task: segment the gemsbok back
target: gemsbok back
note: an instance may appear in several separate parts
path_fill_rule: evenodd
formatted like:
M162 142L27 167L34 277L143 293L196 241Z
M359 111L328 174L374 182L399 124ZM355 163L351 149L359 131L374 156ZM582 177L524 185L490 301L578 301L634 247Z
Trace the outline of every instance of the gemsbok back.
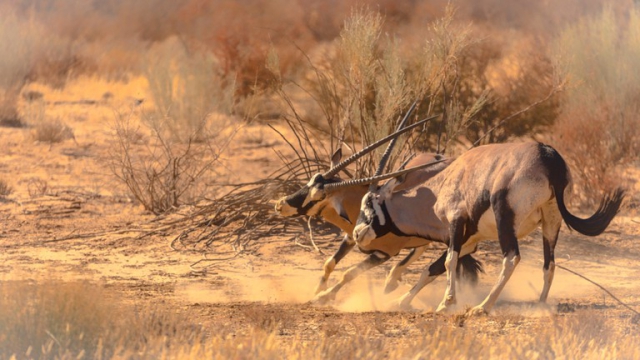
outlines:
M539 300L545 303L554 277L554 251L562 221L570 228L588 236L597 236L605 230L619 210L624 197L624 191L620 187L605 196L595 214L586 219L577 218L566 209L565 196L572 184L568 166L558 152L550 146L536 142L485 145L474 148L463 154L442 171L422 184L402 191L394 191L404 179L404 175L391 179L380 188L372 187L362 200L361 212L354 230L354 240L360 243L374 241L392 231L406 236L432 238L433 222L424 216L432 205L431 199L438 198L432 208L441 222L442 241L449 244L445 262L447 282L444 298L436 311L441 313L456 303L455 284L458 258L475 250L479 241L489 239L498 239L503 256L502 269L497 282L483 302L468 311L469 315L485 314L490 311L520 260L518 241L541 225L544 260L543 271L544 284ZM424 286L434 280L435 275L427 269L413 288L399 300L401 306L407 306Z
M404 164L400 170L391 174L356 180L344 180L337 176L339 172L358 159L388 141L396 138L400 135L424 123L427 119L407 127L402 128L411 111L409 111L396 132L359 151L341 162L341 151L336 151L331 160L331 168L324 173L314 175L307 184L295 193L278 200L275 206L276 212L283 216L305 216L318 217L338 227L346 233L336 253L324 263L324 273L316 290L315 302L325 302L334 299L338 291L346 284L362 273L385 262L403 249L411 249L409 255L395 266L390 272L385 281L385 292L393 291L397 287L403 271L424 252L429 243L428 239L416 237L399 237L391 233L369 242L357 242L351 237L360 209L361 199L367 191L369 183L379 181L406 173L405 186L413 186L423 183L446 167L451 162L440 155L425 153L420 154ZM337 284L328 289L328 280L336 265L343 257L356 246L364 253L369 255L364 261L348 269ZM460 261L464 275L472 281L477 281L478 273L482 271L481 264L470 256L465 256ZM434 272L444 273L445 251L439 260L432 265ZM426 222L440 222L433 214L426 217Z

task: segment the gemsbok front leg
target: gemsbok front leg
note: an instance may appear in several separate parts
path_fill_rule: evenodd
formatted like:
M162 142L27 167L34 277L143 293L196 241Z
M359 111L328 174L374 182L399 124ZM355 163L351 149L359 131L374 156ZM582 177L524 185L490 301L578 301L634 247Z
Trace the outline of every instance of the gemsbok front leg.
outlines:
M504 287L513 273L520 260L520 256L515 227L515 212L510 206L507 200L508 191L499 191L496 195L492 196L491 202L495 216L499 242L503 256L502 269L498 281L491 290L489 294L481 304L473 308L469 311L468 315L486 315L491 310Z
M312 302L322 304L332 301L334 301L337 293L343 286L350 282L362 273L367 271L372 268L380 265L390 259L390 256L378 251L374 251L363 261L345 271L341 280L334 286L316 295Z
M319 284L316 289L315 293L316 295L321 292L326 290L328 286L328 280L335 267L342 259L347 254L352 250L355 245L355 241L351 238L350 234L345 234L345 235L337 251L325 262L323 267L324 273L321 279Z
M450 306L456 303L455 287L457 266L459 255L462 249L465 226L466 221L462 217L458 216L451 221L449 226L450 230L450 236L449 247L446 258L445 263L447 278L447 285L444 297L437 309L436 312L440 313L448 310Z
M385 280L385 284L384 293L387 294L393 292L398 286L401 279L401 275L406 269L408 267L423 254L426 249L426 246L422 246L411 249L411 251L404 259L394 266Z

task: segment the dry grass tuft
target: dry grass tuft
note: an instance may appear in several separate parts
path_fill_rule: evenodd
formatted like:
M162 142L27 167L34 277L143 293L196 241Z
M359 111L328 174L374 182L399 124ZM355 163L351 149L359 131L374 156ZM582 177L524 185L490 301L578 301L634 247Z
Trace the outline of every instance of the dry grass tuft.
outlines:
M27 180L27 186L29 197L34 198L39 197L44 195L48 193L49 187L48 183L46 180L36 177L35 178L31 178Z
M4 179L0 178L0 198L3 198L8 196L12 194L14 190L13 189Z
M52 144L62 142L66 140L75 139L73 129L58 119L49 119L36 123L31 129L31 138L35 141L43 142Z
M151 344L162 344L169 347L171 343L195 344L201 333L198 328L181 319L172 312L144 306L140 308L123 303L117 294L98 285L86 282L64 282L53 280L42 284L29 281L0 281L0 358L53 358L68 359L85 357L106 359L117 358L122 354L143 351Z

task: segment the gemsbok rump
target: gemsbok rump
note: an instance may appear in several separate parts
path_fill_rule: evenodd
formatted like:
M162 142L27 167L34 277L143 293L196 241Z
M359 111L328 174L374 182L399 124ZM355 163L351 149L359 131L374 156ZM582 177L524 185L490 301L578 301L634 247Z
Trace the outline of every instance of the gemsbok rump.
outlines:
M399 237L394 234L388 234L370 242L355 242L351 235L359 213L361 200L368 189L368 183L406 173L406 187L423 183L446 167L450 162L440 155L425 153L420 154L403 165L410 168L391 174L353 181L340 179L337 174L358 159L377 147L426 121L419 122L407 127L402 128L410 112L408 112L398 131L363 149L341 162L341 151L336 151L332 158L330 170L313 176L308 183L295 193L278 200L275 206L276 212L283 216L305 216L318 217L337 226L346 233L337 251L324 263L324 273L317 288L315 301L322 302L332 300L343 286L363 272L381 264L397 254L403 249L411 249L409 255L395 266L390 272L385 281L385 292L393 291L397 287L403 271L424 252L430 241L417 237ZM370 254L364 261L348 269L337 284L328 289L328 279L336 264L357 245L363 253ZM464 256L460 261L464 275L476 282L478 273L482 271L481 264L470 256ZM444 273L445 251L437 262L431 265L434 272ZM425 218L427 222L440 222L433 214Z
M520 259L518 240L542 224L544 262L543 271L544 284L539 300L545 303L554 277L554 251L562 221L583 235L596 236L603 232L617 213L624 198L624 190L618 188L604 198L594 215L586 219L578 218L569 212L565 204L565 192L571 188L571 176L567 164L557 151L550 146L536 142L485 145L474 148L463 154L442 171L422 184L402 191L394 191L403 180L404 175L392 179L379 188L372 186L362 200L361 212L354 230L354 240L359 243L371 242L392 232L400 236L434 238L433 221L425 217L432 209L441 221L438 233L441 241L449 244L446 259L447 284L444 297L436 312L446 311L456 301L455 286L458 257L474 252L480 240L498 239L503 256L502 269L497 282L483 302L469 311L469 315L489 313L500 293L512 274ZM415 286L399 300L400 306L407 306L424 286L434 280L437 275L426 269ZM436 198L435 206L431 200Z

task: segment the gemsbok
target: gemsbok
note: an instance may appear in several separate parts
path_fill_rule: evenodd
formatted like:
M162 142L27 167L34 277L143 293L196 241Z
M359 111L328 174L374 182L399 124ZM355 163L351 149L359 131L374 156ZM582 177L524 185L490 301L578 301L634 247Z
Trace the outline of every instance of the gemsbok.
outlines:
M539 300L545 303L555 274L554 251L562 221L570 228L588 236L597 236L605 230L619 210L624 197L624 191L620 187L604 197L594 215L586 219L577 218L566 209L565 196L572 184L568 166L558 152L550 146L536 142L485 145L471 149L456 159L446 168L420 185L400 191L394 191L403 181L405 174L392 179L378 188L374 182L362 200L361 212L354 230L354 240L359 243L371 242L392 232L399 236L428 238L434 240L434 221L426 215L433 211L441 221L438 232L439 240L449 245L445 261L447 284L444 298L436 311L443 312L456 303L455 284L458 258L474 251L481 240L498 239L503 256L502 268L498 281L481 304L469 310L468 315L487 314L493 307L500 293L520 260L518 239L530 233L541 223L544 260L543 271L544 284ZM436 274L426 269L415 286L399 300L399 306L407 306L423 287L435 279ZM379 169L386 165L381 161Z
M355 161L386 142L393 139L428 120L424 120L403 128L410 110L396 132L359 151L341 162L341 151L339 150L332 156L330 169L322 174L315 174L305 186L295 193L278 200L275 206L276 212L283 216L303 216L318 217L338 227L346 233L337 251L324 264L324 273L316 290L315 302L326 302L334 299L338 291L346 284L362 273L385 262L399 253L402 249L411 249L410 253L391 270L385 281L385 294L397 288L402 272L423 253L430 242L426 239L415 237L399 237L394 234L389 234L370 242L358 243L351 237L360 209L361 199L367 191L369 183L406 173L406 187L423 183L446 167L450 161L437 154L422 153L405 163L397 173L356 180L344 180L337 176L339 172ZM369 255L364 261L348 269L337 284L328 289L328 279L340 260L356 246L364 253ZM477 281L478 273L482 271L482 265L470 256L464 256L460 262L464 274L472 282ZM432 266L434 272L444 273L445 252ZM425 218L427 222L440 222L433 213Z

